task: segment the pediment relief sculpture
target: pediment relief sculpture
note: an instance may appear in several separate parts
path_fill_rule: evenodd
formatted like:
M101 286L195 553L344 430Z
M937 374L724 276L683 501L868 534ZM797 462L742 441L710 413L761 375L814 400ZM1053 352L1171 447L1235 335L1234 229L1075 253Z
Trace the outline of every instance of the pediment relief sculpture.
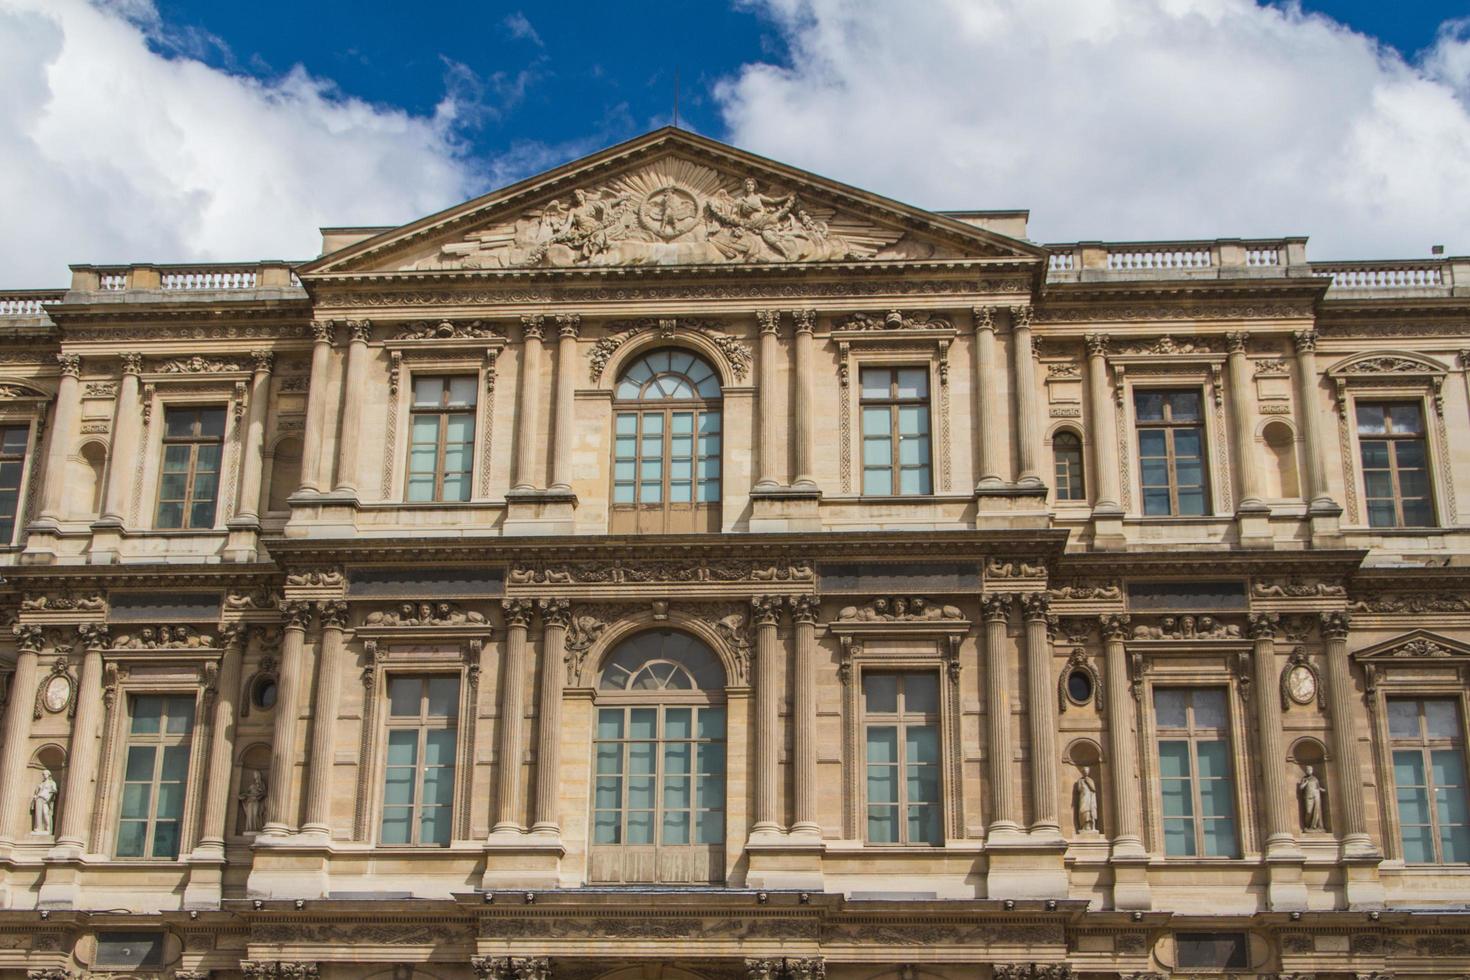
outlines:
M482 340L501 339L502 335L491 326L480 320L462 321L440 320L425 320L404 325L393 336L393 340Z
M1455 593L1416 592L1400 594L1369 594L1353 600L1350 606L1353 612L1400 614L1419 614L1441 612L1461 612L1470 611L1470 597Z
M1436 659L1443 658L1470 659L1470 647L1444 636L1422 630L1418 631L1357 651L1353 655L1355 659L1367 661Z
M30 612L50 611L55 612L89 612L106 610L106 600L101 594L81 595L66 593L38 593L25 595L21 602L21 609Z
M1257 581L1253 583L1251 593L1254 598L1308 598L1341 597L1346 595L1346 588L1339 584L1317 581L1306 581L1291 579L1270 581Z
M577 562L513 567L507 575L507 583L512 585L622 584L676 582L811 582L816 579L812 566L804 561L775 563L735 559L673 560L630 563L618 562Z
M863 312L856 313L847 319L836 323L835 328L839 330L873 331L924 330L954 330L951 320L924 312L906 314L898 310L892 310L882 315Z
M485 624L487 620L483 614L472 610L465 610L456 603L436 602L403 603L390 609L369 612L364 621L365 626L405 627L410 626L456 626Z
M202 649L215 647L215 638L192 627L186 626L161 626L143 628L134 633L117 635L112 639L112 650L136 649Z
M616 351L629 341L641 334L657 330L662 339L673 339L681 331L696 331L716 347L724 356L736 380L744 380L749 374L753 356L750 346L722 332L716 322L683 318L645 318L633 321L616 321L608 325L611 333L597 341L588 353L590 364L590 379L595 383L600 380Z
M1239 625L1224 623L1211 616L1200 616L1186 615L1178 617L1165 616L1153 623L1134 625L1132 632L1132 640L1189 640L1236 639L1244 636Z
M784 263L950 257L949 250L914 239L899 228L888 228L803 197L796 188L767 184L752 176L728 174L689 160L667 156L599 183L589 183L511 219L470 233L411 265L418 269L484 269Z
M863 605L843 607L839 612L837 621L845 623L900 622L962 621L964 617L960 609L951 605L944 605L925 598L896 596L892 597L877 597Z

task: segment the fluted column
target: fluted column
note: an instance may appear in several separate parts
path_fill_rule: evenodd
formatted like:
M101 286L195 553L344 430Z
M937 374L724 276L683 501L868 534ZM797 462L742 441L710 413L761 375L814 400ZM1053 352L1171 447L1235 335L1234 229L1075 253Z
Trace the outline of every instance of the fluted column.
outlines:
M815 310L798 310L793 313L795 324L795 339L796 401L795 410L796 432L796 476L792 485L807 488L814 488L814 448L815 426L813 403L813 391L815 383L813 361Z
M265 420L269 404L269 388L274 356L270 351L258 350L251 353L254 364L238 493L236 520L241 522L258 523L262 476Z
M222 631L222 652L210 732L209 761L204 780L204 808L194 856L223 859L226 817L228 813L238 708L236 701L241 683L243 647L246 641L248 628L241 624L231 624Z
M1048 597L1044 592L1022 593L1021 600L1024 621L1028 684L1028 731L1030 744L1032 821L1029 829L1032 836L1061 839L1059 812L1059 756L1057 746L1057 706L1052 671L1052 646L1049 634Z
M1112 845L1114 857L1138 857L1144 855L1137 749L1134 728L1135 701L1129 679L1125 646L1129 617L1125 615L1102 615L1100 623L1104 644L1106 704L1110 758L1108 768L1110 793L1113 803Z
M497 775L496 820L493 826L493 833L522 834L525 829L521 819L522 809L521 774L524 745L525 681L528 631L533 614L532 602L527 599L507 599L502 601L506 628L504 654L500 679L501 686L500 725L497 747Z
M778 672L781 668L778 629L782 599L776 596L758 596L751 600L757 631L755 674L756 716L755 744L754 833L778 833L782 830L778 807L780 729L779 725Z
M1277 692L1279 676L1276 660L1275 639L1280 617L1276 614L1252 614L1249 619L1248 629L1253 642L1254 682L1253 696L1257 726L1258 752L1261 759L1262 795L1265 823L1267 856L1298 854L1294 825L1294 800L1285 769L1286 754L1283 745L1282 710Z
M1349 617L1346 612L1328 612L1320 614L1325 658L1329 717L1332 728L1333 771L1336 794L1334 817L1341 838L1344 856L1368 855L1377 851L1367 831L1359 753L1358 730L1359 721L1353 708L1360 700L1353 682L1347 648Z
M780 436L783 420L778 413L776 391L779 381L777 358L780 321L781 313L777 310L762 310L757 312L759 326L758 375L759 445L758 449L759 471L757 487L768 489L779 486L784 469L784 458L778 458L778 447L782 447Z
M570 619L570 604L565 598L540 599L538 603L543 630L543 647L540 665L540 692L538 709L536 791L533 833L559 836L558 806L560 798L560 755L562 695L563 691L565 638Z
M558 342L556 366L556 390L554 427L552 443L552 488L561 491L571 491L573 452L575 440L575 397L577 354L580 319L578 314L560 314L555 317L558 325Z
M46 462L40 519L55 522L62 519L67 485L67 464L69 455L78 435L78 423L81 405L79 379L81 364L80 356L75 354L57 354L57 360L60 366L60 376L53 427Z
M42 628L35 625L17 625L12 628L16 638L17 654L15 669L11 676L3 730L4 738L0 745L0 844L13 844L20 803L35 787L22 784L28 757L32 713L36 693L38 657L45 639Z
M90 807L83 802L93 799L99 754L103 701L102 678L102 651L108 643L107 628L94 624L85 624L77 628L84 648L82 666L77 686L76 709L73 719L70 748L63 791L61 817L56 843L58 847L76 848L78 852L86 850Z
M513 489L517 491L536 490L541 392L541 365L545 317L539 314L522 316L523 340L517 413L517 435L514 460Z
M1042 421L1035 365L1033 361L1033 348L1031 324L1033 312L1030 306L1011 307L1013 375L1016 392L1019 476L1017 481L1019 485L1040 486L1045 484L1039 466L1039 450L1041 441Z
M1226 333L1232 409L1232 445L1240 477L1239 510L1265 510L1261 485L1259 453L1255 445L1254 428L1256 418L1254 393L1247 357L1249 334L1245 332Z
M1010 594L983 595L981 602L984 623L987 730L988 734L986 751L993 810L988 833L993 836L1014 834L1020 830L1018 805L1013 778L1014 740L1011 733L1011 706L1009 656L1007 630L1008 616L1015 597Z
M347 356L344 399L339 429L338 461L334 490L339 493L356 494L358 487L358 449L361 439L362 404L365 398L365 378L369 356L368 343L372 335L371 322L366 320L347 320L350 338Z
M1003 424L1005 405L996 398L996 344L993 307L976 307L973 311L975 323L975 410L980 432L980 479L976 489L1003 487L1007 480L1001 457L1002 442L1000 429Z
M305 819L302 832L330 835L331 802L335 749L334 742L341 684L344 643L343 632L347 625L348 604L341 600L328 600L320 604L319 612L321 641L317 659L316 687L313 705L311 752L307 768Z
M815 624L819 608L819 597L804 595L790 597L795 645L793 716L793 765L794 807L792 833L821 837L817 807L818 771L817 757L816 654Z
M109 523L121 525L125 522L131 486L136 470L133 462L137 456L141 431L141 406L139 398L142 355L135 352L122 354L122 375L115 409L107 484L101 518Z
M1107 376L1107 353L1108 337L1104 334L1088 334L1085 339L1088 357L1088 395L1090 440L1093 459L1093 474L1095 486L1094 513L1112 515L1122 512L1118 453L1115 430L1116 426L1115 407Z
M289 812L296 753L296 742L301 698L305 635L314 611L312 603L299 600L286 600L281 605L285 621L280 657L280 670L278 678L278 697L273 724L272 753L268 791L267 820L260 837L277 837L292 833L295 818Z
M328 403L327 379L333 340L334 326L331 320L315 320L310 324L314 339L308 385L307 407L303 438L301 470L301 490L316 493L321 492L325 484L322 469L323 434Z
M1295 332L1293 336L1296 354L1296 391L1301 431L1306 448L1307 466L1307 494L1312 512L1340 513L1341 508L1331 497L1327 480L1326 448L1322 436L1317 397L1318 381L1315 354L1318 335L1314 329Z

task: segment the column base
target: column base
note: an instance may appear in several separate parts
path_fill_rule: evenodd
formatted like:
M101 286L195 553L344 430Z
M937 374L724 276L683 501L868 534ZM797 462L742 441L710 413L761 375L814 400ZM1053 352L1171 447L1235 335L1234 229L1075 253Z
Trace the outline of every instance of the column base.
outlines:
M1266 505L1259 503L1251 504L1243 502L1237 511L1236 516L1238 543L1244 548L1270 548L1274 542L1270 524L1270 510Z
M506 494L507 507L502 533L507 536L541 536L569 534L573 532L577 496L569 490L549 489L515 489Z
M1369 909L1379 909L1386 906L1385 891L1379 875L1377 858L1360 860L1351 860L1344 857L1344 892L1348 910Z
M80 856L53 857L48 854L44 876L39 891L37 903L37 909L77 909L82 907L82 879L83 867Z
M1070 881L1064 859L1066 844L1058 838L1055 843L1037 844L1022 832L1017 839L1004 832L992 832L986 840L985 853L987 861L986 898L991 900L1006 899L1065 899L1068 895Z
M764 889L788 889L820 892L824 890L822 858L826 846L818 833L783 834L771 831L762 831L751 835L746 844L747 865L746 887Z
M219 909L222 902L222 883L225 860L222 847L202 846L187 859L190 866L189 877L183 896L183 909L188 910Z
M1148 878L1148 858L1119 858L1116 845L1111 863L1113 870L1113 909L1120 911L1148 911L1152 909L1151 889Z
M226 524L229 533L223 556L225 561L254 562L261 556L258 544L261 530L258 518L250 517L233 519Z
M527 834L514 831L498 831L491 834L483 843L486 863L480 886L483 891L553 889L562 886L560 863L567 850L559 836Z
M1267 906L1272 911L1305 911L1308 906L1308 895L1303 875L1304 857L1295 860L1275 859L1268 859Z
M1046 505L1047 488L1041 485L1025 486L1010 484L993 485L982 482L975 490L976 508L976 530L993 529L1043 528L1049 526L1050 520Z
M266 837L262 835L256 838L253 848L253 859L246 887L247 897L254 899L324 899L329 894L329 869L330 845L322 841L305 839L299 835L288 837Z
M820 510L821 490L816 487L773 486L755 489L751 494L751 515L749 521L749 530L754 533L776 533L821 530Z
M1123 522L1125 516L1122 508L1114 504L1101 504L1094 507L1092 513L1092 539L1093 547L1099 550L1123 550L1128 545Z

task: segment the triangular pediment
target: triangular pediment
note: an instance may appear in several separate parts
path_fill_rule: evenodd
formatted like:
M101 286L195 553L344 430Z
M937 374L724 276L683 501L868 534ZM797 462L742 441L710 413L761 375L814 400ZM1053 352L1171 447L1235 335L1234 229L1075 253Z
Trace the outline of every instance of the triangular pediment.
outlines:
M1040 247L947 217L918 209L761 158L680 130L664 129L326 255L298 270L304 275L441 271L507 271L574 269L1007 259L1040 263L1046 254Z
M1417 629L1355 652L1354 658L1361 661L1407 660L1457 658L1470 660L1470 645L1427 630Z

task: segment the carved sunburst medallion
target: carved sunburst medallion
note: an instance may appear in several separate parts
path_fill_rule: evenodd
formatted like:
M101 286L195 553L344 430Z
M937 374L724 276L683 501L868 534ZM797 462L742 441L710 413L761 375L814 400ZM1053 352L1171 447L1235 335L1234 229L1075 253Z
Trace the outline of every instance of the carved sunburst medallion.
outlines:
M694 195L678 187L666 186L651 191L638 206L638 216L640 224L653 235L665 241L670 241L688 232L695 225L698 215L698 203Z

